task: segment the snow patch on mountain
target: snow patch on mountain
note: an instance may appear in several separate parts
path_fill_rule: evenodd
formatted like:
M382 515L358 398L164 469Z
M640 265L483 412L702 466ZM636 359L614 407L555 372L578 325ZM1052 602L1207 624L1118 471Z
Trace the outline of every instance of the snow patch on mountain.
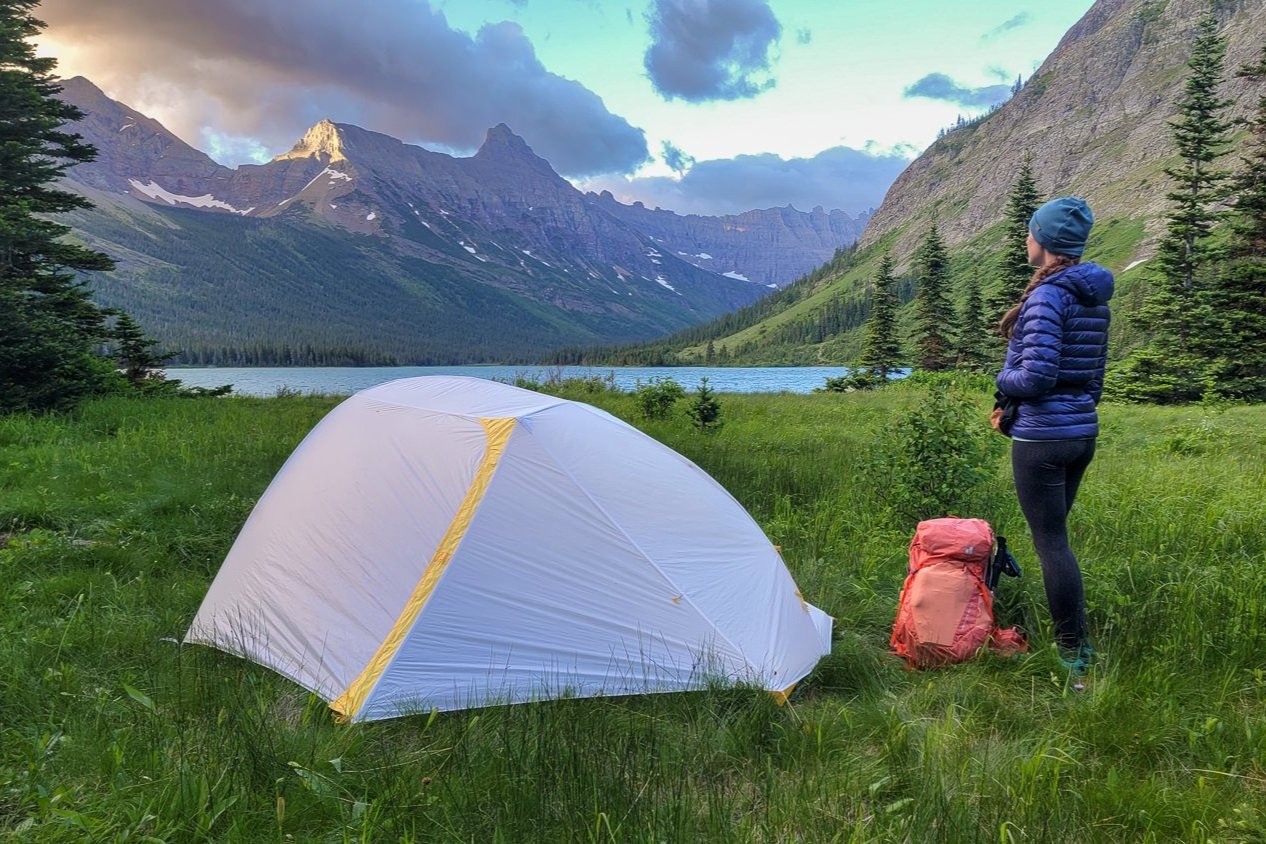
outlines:
M186 196L172 193L163 188L155 182L142 183L134 179L129 179L130 184L139 192L152 199L161 200L173 205L182 204L202 208L218 208L242 215L250 213L255 208L239 209L208 194L197 197Z
M746 281L750 281L749 278L736 270L734 271L729 271L722 274L725 277L738 280Z
M352 177L348 174L327 167L311 179L300 191L300 193L313 185L318 180L327 175L332 183L341 180L351 181Z

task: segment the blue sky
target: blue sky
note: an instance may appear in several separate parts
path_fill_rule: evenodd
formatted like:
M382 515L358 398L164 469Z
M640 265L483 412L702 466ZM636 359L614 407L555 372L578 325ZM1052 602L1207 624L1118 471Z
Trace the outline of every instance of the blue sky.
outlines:
M734 0L378 0L360 7L334 0L45 0L38 13L50 23L40 49L59 58L63 75L85 75L115 97L153 117L227 165L263 159L288 149L307 126L326 116L455 154L471 154L488 127L504 121L573 182L586 189L610 189L623 201L641 200L685 213L732 213L755 207L841 208L853 214L876 205L895 174L959 115L975 116L1001 98L1018 75L1028 78L1091 4L1090 0L1049 3L991 0Z

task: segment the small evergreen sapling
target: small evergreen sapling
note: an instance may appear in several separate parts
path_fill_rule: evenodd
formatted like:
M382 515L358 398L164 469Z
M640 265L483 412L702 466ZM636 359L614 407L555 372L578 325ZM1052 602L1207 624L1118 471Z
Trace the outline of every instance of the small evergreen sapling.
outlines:
M719 430L723 424L721 417L722 408L714 392L708 385L708 379L703 376L693 399L686 412L698 429L705 432Z

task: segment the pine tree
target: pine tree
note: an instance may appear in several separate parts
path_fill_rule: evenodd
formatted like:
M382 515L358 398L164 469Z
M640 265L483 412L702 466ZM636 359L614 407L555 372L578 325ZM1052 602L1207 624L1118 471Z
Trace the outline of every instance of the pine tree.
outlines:
M1214 205L1226 196L1227 171L1212 166L1227 151L1229 123L1221 116L1231 100L1216 96L1221 83L1226 41L1217 34L1217 20L1209 15L1200 22L1188 66L1190 71L1179 106L1179 119L1170 124L1181 163L1164 171L1176 184L1166 196L1172 204L1167 220L1167 230L1157 252L1159 307L1156 315L1164 319L1163 328L1176 335L1179 351L1189 351L1197 339L1197 296L1215 256L1207 237L1218 217Z
M985 372L991 367L991 337L998 335L988 327L980 291L979 278L973 273L966 273L963 279L963 304L956 322L956 364L958 368L973 372Z
M111 269L112 263L107 256L61 240L70 228L50 221L47 215L91 206L82 196L54 187L56 181L73 164L92 160L96 151L77 136L61 130L64 123L84 117L80 110L54 97L61 90L52 74L56 60L36 57L30 41L44 26L30 14L38 0L0 0L0 315L0 411L65 408L102 385L111 368L92 352L107 335L104 312L90 301L89 292L76 271Z
M1215 355L1211 373L1214 392L1223 397L1258 402L1266 401L1266 50L1265 46L1258 63L1242 67L1237 75L1261 85L1255 112L1247 122L1250 139L1242 167L1232 181L1234 208L1230 220L1232 234L1228 258L1206 297L1220 344L1213 349Z
M1031 154L1026 154L1010 192L1004 216L1005 227L1003 248L997 259L996 272L996 285L987 302L988 319L995 327L1008 309L1018 302L1033 273L1033 267L1029 264L1027 247L1028 223L1042 201L1033 172ZM992 335L996 338L996 353L1000 357L1005 350L1006 342L995 330Z
M916 296L916 330L919 367L926 370L942 370L950 367L953 360L948 328L953 318L953 310L948 297L949 273L948 253L935 222L916 257L919 290Z
M893 262L889 253L885 253L881 258L877 276L874 281L874 292L859 364L872 373L881 381L886 381L890 372L901 364L901 347L896 332L896 312L898 303L893 272Z
M1232 181L1235 203L1232 225L1236 238L1233 254L1237 257L1266 258L1266 47L1263 47L1262 55L1258 63L1241 67L1236 76L1248 79L1263 86L1252 118L1247 121L1250 137L1247 153L1242 159L1242 167Z
M151 373L160 367L173 356L156 354L153 350L158 341L147 338L135 320L125 312L117 317L111 336L116 345L115 357L125 376L132 384L139 385L151 378Z
M1179 105L1179 119L1170 123L1180 163L1164 171L1175 183L1167 198L1171 204L1165 235L1158 246L1148 299L1139 316L1153 335L1148 345L1134 353L1116 372L1117 392L1126 399L1162 403L1198 400L1211 386L1210 353L1218 344L1216 322L1210 318L1207 295L1218 256L1207 238L1220 213L1214 208L1226 195L1227 173L1213 165L1226 152L1229 123L1221 116L1230 101L1216 95L1222 79L1225 40L1217 34L1217 20L1209 15L1199 22L1188 65L1189 73Z

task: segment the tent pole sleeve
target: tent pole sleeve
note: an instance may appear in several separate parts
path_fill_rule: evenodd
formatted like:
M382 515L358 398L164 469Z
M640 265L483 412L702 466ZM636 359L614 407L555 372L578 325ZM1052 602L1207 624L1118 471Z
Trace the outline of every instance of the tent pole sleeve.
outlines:
M344 722L355 720L357 715L416 621L422 609L433 592L465 534L485 493L517 420L512 418L480 419L487 437L486 449L480 465L461 504L404 608L384 640L360 674L330 706Z

